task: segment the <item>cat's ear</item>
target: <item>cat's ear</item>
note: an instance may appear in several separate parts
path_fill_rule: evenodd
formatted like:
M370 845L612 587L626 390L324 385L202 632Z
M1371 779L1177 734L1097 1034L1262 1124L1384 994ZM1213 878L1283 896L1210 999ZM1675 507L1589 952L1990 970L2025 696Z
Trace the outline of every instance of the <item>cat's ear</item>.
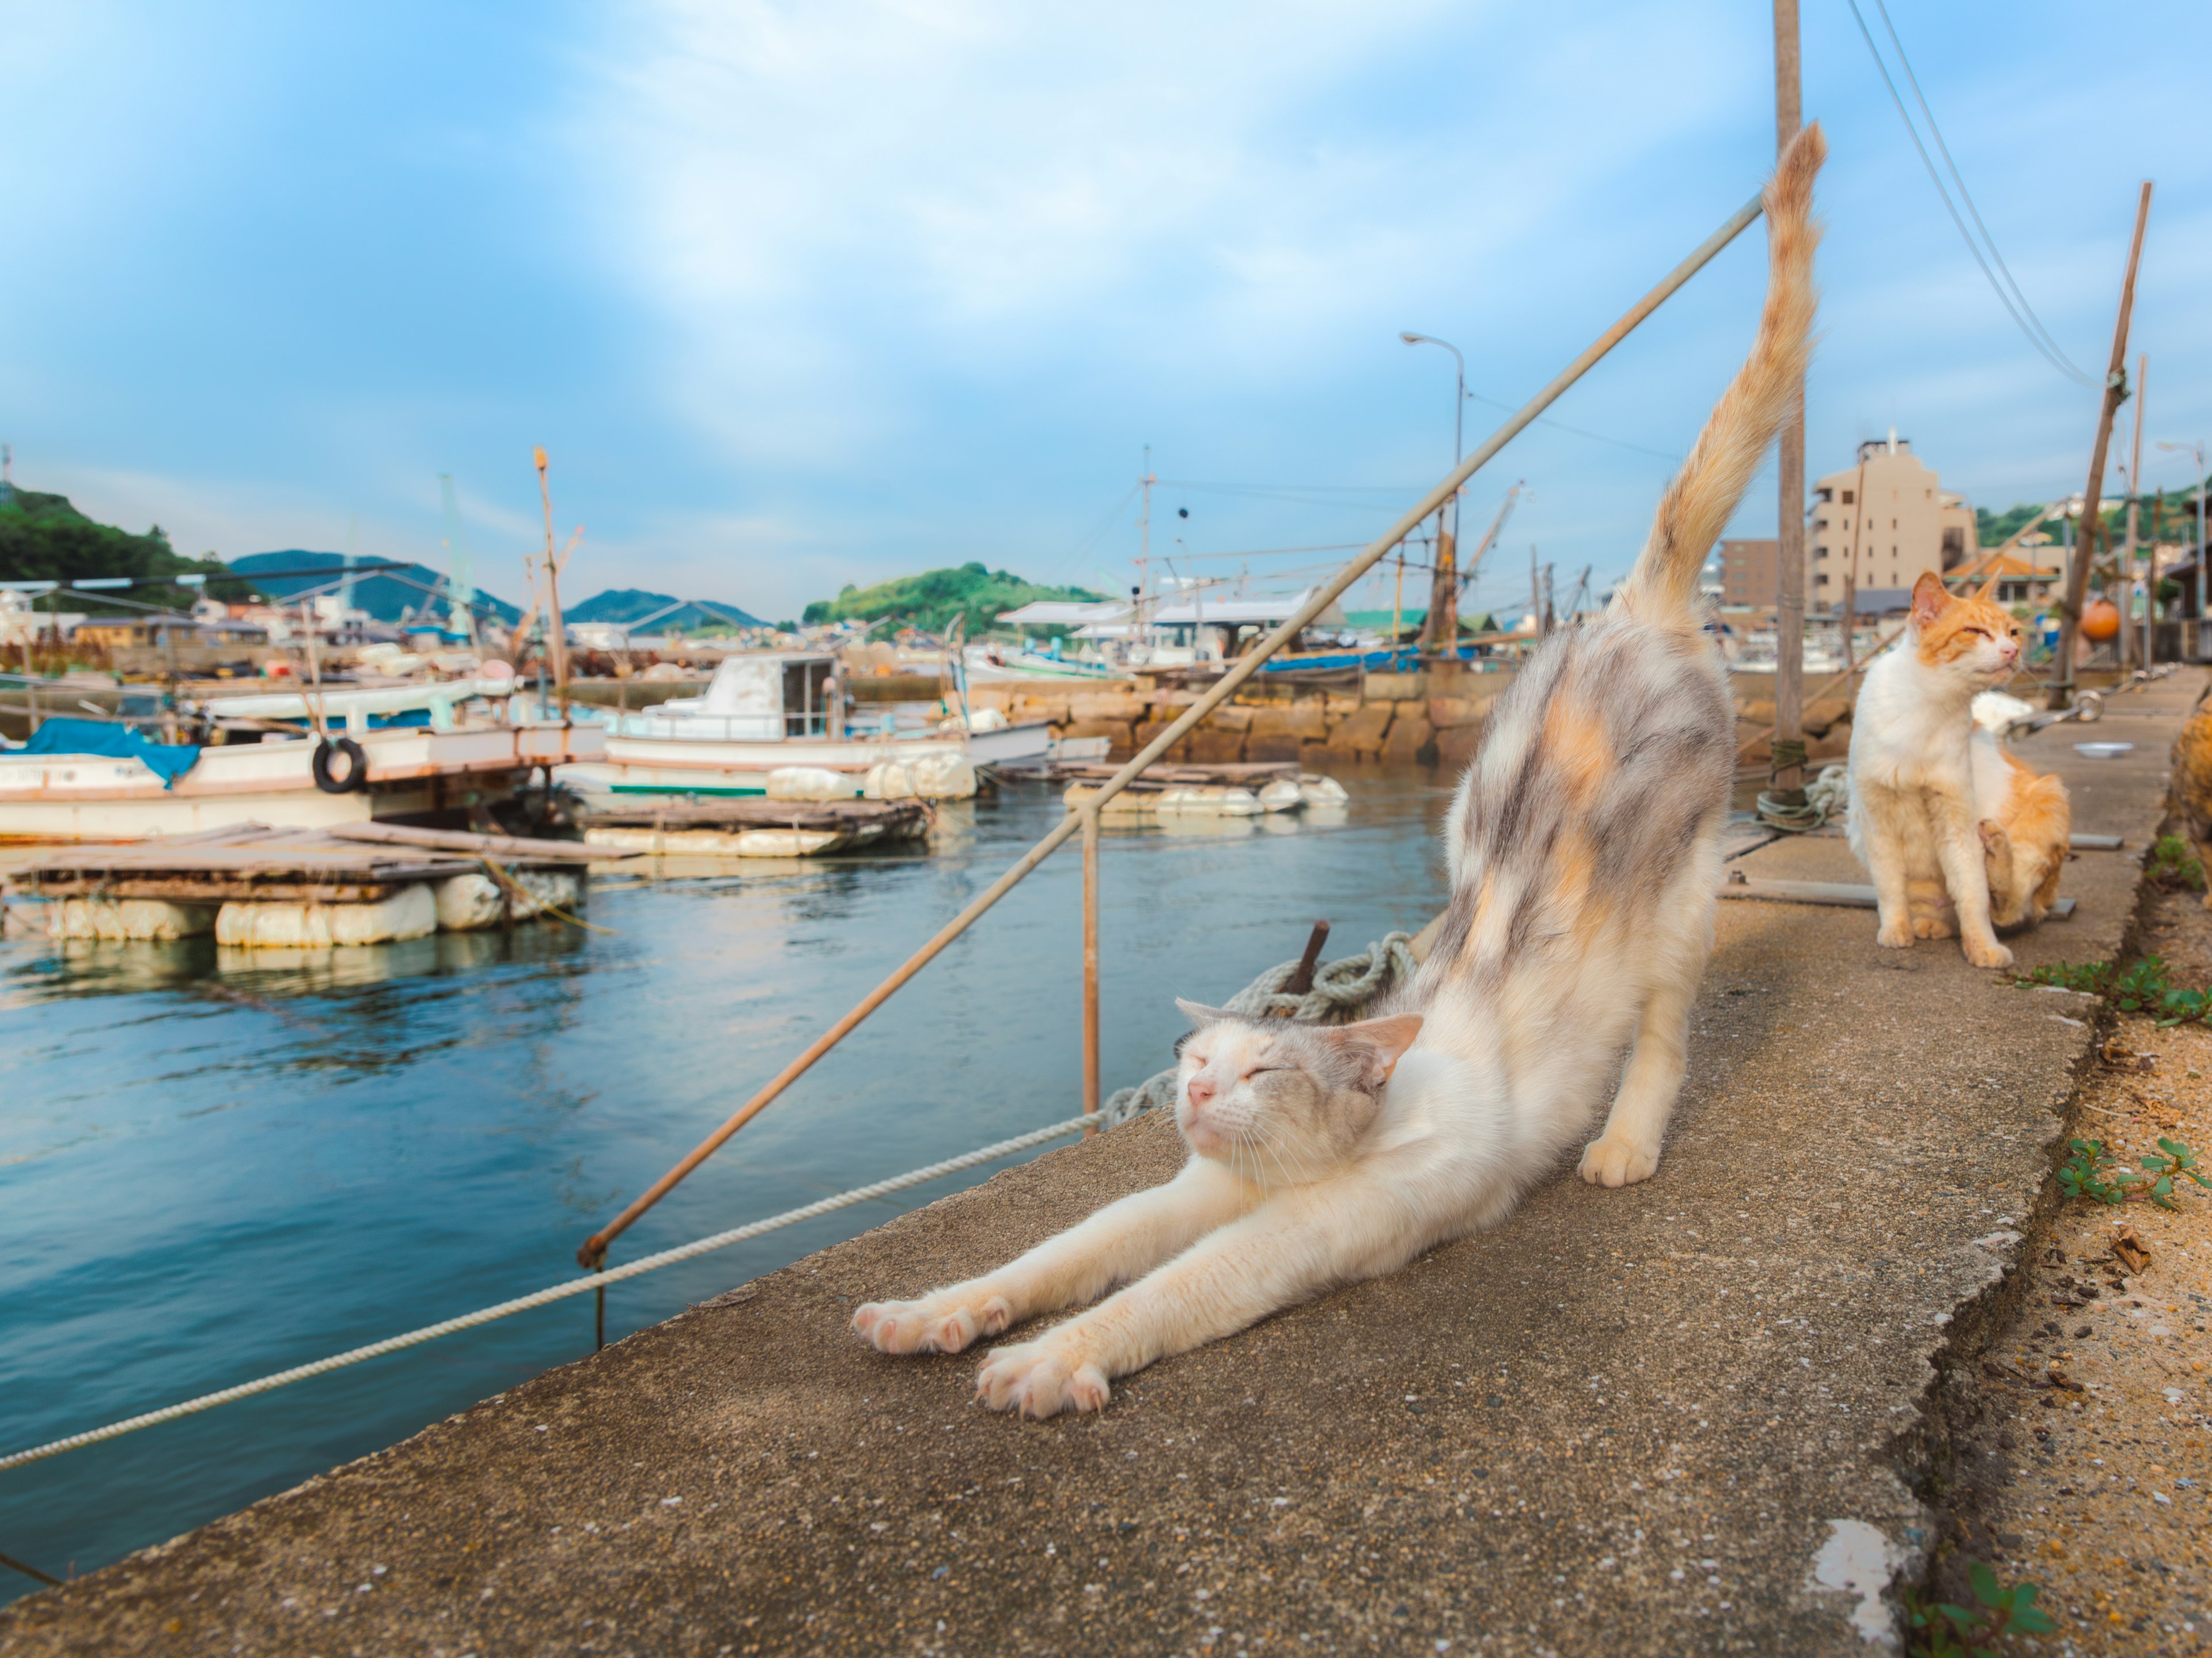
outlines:
M1916 631L1925 628L1942 614L1954 601L1935 573L1923 570L1912 589L1910 620Z
M2003 573L1993 558L1991 573L1975 596L1981 600L1996 603L1999 586Z
M1360 1060L1364 1084L1370 1089L1378 1088L1389 1079L1395 1066L1418 1036L1425 1021L1419 1014L1399 1014L1342 1026L1322 1028L1320 1034L1340 1050Z
M1176 998L1176 1003L1179 1010L1197 1026L1201 1027L1213 1023L1236 1018L1236 1015L1229 1011L1208 1006L1182 998Z

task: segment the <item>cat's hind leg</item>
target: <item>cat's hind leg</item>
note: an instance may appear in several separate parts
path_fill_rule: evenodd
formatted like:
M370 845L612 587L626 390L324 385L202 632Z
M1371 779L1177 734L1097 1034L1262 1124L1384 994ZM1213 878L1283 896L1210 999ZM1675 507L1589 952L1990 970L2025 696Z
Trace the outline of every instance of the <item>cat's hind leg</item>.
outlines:
M1638 1022L1632 1052L1601 1135L1588 1145L1578 1166L1583 1180L1614 1188L1650 1178L1657 1169L1664 1133L1685 1075L1688 1023L1704 963L1702 949L1685 971L1680 968L1649 994Z
M1911 878L1907 883L1907 895L1914 935L1917 938L1936 939L1957 936L1956 912L1947 888L1940 879Z
M1117 1201L992 1272L910 1301L872 1303L855 1309L852 1326L866 1340L885 1352L962 1351L981 1336L991 1336L1038 1314L1093 1300L1112 1284L1137 1278L1250 1206L1251 1190L1218 1163L1194 1157L1175 1180Z

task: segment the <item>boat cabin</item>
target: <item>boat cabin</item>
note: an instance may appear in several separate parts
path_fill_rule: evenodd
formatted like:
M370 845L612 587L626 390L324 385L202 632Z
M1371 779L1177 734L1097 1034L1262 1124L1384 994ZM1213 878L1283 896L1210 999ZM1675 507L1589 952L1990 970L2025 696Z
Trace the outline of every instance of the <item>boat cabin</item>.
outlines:
M721 660L702 697L672 700L651 711L653 725L665 724L676 729L648 734L692 735L719 741L774 741L843 737L843 696L837 658L829 653L762 653L733 654Z

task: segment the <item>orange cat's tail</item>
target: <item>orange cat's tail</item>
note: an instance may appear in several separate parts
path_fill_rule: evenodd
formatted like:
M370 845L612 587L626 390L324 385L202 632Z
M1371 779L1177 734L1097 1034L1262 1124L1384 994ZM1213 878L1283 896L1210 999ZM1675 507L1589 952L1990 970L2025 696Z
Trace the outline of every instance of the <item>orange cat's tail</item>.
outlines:
M1734 512L1768 446L1790 416L1809 357L1816 297L1811 276L1820 230L1811 218L1814 179L1826 155L1825 138L1817 122L1802 131L1782 158L1764 193L1770 244L1770 281L1756 339L1747 361L1714 410L1683 466L1662 499L1649 540L1615 601L1644 621L1679 624L1692 619L1700 568Z

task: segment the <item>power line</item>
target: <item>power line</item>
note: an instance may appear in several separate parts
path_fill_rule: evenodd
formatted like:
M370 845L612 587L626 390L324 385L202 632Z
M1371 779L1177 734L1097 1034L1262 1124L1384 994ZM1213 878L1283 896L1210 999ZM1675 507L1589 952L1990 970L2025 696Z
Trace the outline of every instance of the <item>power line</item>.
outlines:
M1536 422L1586 439L1651 455L1674 465L1680 465L1682 456L1627 440L1613 438L1544 417L1539 417ZM1504 410L1516 411L1519 406L1469 391L1467 394L1469 398Z
M1856 0L1847 0L1874 60L1917 151L1947 209L1997 297L2033 346L2063 375L2086 387L2095 388L2100 383L2075 367L2053 344L2047 344L2036 331L2040 322L2033 327L2021 311L2025 301L2017 305L1990 267L1990 260L1966 226L1923 142L1859 8ZM1991 254L1996 252L1993 240L1990 245ZM1901 45L1898 51L1903 62Z
M2008 268L1972 200L1919 84L1883 0L1875 2L1933 138L1970 216L2022 313L2050 349L2087 386L2096 383L2069 359L2052 334L2037 315Z

